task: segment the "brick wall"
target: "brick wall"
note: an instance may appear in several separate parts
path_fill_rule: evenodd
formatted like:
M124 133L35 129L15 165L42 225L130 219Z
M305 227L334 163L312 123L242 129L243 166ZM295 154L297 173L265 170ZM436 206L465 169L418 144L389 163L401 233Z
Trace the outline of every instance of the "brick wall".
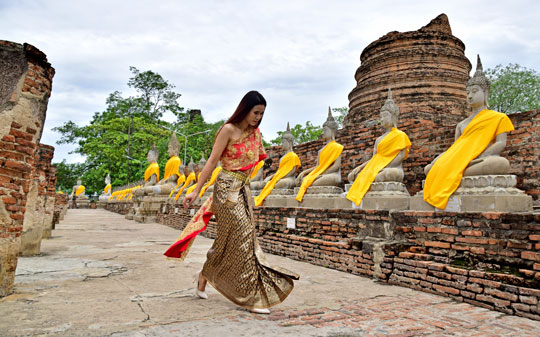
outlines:
M32 171L46 113L47 105L50 95L54 70L47 61L45 54L29 44L20 44L7 41L0 41L0 72L2 76L0 80L0 144L0 296L5 296L12 291L15 272L20 245L20 240L32 175Z

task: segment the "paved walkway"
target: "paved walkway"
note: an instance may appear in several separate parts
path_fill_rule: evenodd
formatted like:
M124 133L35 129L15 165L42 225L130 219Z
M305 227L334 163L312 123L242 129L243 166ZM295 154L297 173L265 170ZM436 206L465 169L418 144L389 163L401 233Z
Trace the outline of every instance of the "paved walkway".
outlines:
M213 289L208 288L209 300L200 300L194 296L194 276L201 267L212 241L201 237L197 239L187 260L181 263L165 259L162 253L178 235L179 231L157 224L138 224L106 210L69 210L65 219L53 232L53 237L42 242L42 256L19 258L14 295L0 299L0 336L27 336L42 335L77 336L304 336L540 336L540 322L487 310L441 297L404 288L380 284L368 279L268 254L268 261L301 273L301 280L295 283L295 290L283 304L272 308L272 314L264 316L252 314L232 304Z

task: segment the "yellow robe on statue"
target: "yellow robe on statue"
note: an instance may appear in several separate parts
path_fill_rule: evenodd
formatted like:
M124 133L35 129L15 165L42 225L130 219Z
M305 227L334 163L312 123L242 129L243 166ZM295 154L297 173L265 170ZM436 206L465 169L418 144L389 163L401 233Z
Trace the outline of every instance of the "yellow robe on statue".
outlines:
M223 168L219 166L217 167L216 167L212 173L210 180L202 187L200 192L199 194L199 198L202 198L207 188L214 184L218 176L222 169Z
M148 181L153 174L156 174L157 181L159 181L159 165L155 162L149 165L145 171L144 179L146 183L146 181Z
M78 196L84 192L85 190L85 186L81 185L76 189L75 195Z
M179 157L177 156L172 156L167 162L165 168L165 170L163 180L167 179L171 176L175 174L178 174L179 167L181 166L181 161Z
M486 109L477 114L467 126L460 137L456 140L452 146L437 159L428 174L425 181L424 188L424 200L430 204L440 209L445 209L450 197L460 185L463 173L471 161L480 155L489 145L492 140L499 134L514 130L512 123L506 114Z
M119 191L115 191L115 193L114 191L108 199L109 200L110 200L114 197L116 197L119 193Z
M254 168L251 174L250 179L253 179L257 174L260 168L261 169L264 165L264 161L260 160Z
M194 191L195 187L196 187L199 180L200 176L201 173L198 173L196 183L189 187L186 192L186 195L189 194Z
M308 187L310 187L317 177L323 173L338 159L341 154L343 150L344 146L340 144L335 141L330 141L321 151L319 157L319 165L312 170L308 175L304 177L298 193L296 197L296 201L302 202L303 197Z
M298 156L293 152L289 152L280 161L278 169L270 181L267 182L264 187L260 193L255 199L255 206L261 206L264 200L271 192L274 188L277 182L282 179L294 169L297 167L301 166L301 162Z
M107 185L106 186L104 189L104 192L105 194L108 193L108 192L111 188L111 184L109 184Z
M169 197L170 198L174 192L179 186L185 182L186 178L184 174L181 174L177 180L177 184L175 188L170 192Z
M359 205L379 172L392 162L392 161L401 151L405 149L405 154L404 159L407 158L411 144L407 135L396 128L393 128L379 143L375 154L357 176L353 184L347 194L346 198Z
M185 188L193 181L195 181L196 177L194 172L191 172L188 176L184 184L180 190L177 193L174 199L176 200L174 201L178 200L179 197L182 193Z

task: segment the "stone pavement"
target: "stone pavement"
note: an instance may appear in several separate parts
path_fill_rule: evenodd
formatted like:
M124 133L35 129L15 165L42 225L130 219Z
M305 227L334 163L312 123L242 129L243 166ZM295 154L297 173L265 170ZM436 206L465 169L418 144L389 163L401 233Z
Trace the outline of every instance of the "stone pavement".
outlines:
M202 237L197 239L187 260L183 262L168 260L161 254L176 237L179 231L157 224L141 224L126 220L120 215L103 210L77 209L68 211L64 221L54 230L52 239L42 241L42 256L19 258L14 295L0 299L0 336L134 336L352 336L540 336L540 322L513 316L457 302L447 298L399 287L380 284L369 279L268 254L269 261L300 273L302 278L295 285L295 289L285 302L273 308L270 315L255 315L235 306L213 289L208 287L209 300L200 300L194 296L194 278L204 261L206 252L213 241Z

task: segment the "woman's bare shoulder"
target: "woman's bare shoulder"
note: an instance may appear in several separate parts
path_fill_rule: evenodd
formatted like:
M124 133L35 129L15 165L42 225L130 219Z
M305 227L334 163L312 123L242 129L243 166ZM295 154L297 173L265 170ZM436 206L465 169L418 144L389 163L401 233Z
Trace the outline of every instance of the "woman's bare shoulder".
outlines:
M225 136L228 138L229 138L235 133L236 129L236 128L233 124L229 123L223 125L219 133L221 136Z

